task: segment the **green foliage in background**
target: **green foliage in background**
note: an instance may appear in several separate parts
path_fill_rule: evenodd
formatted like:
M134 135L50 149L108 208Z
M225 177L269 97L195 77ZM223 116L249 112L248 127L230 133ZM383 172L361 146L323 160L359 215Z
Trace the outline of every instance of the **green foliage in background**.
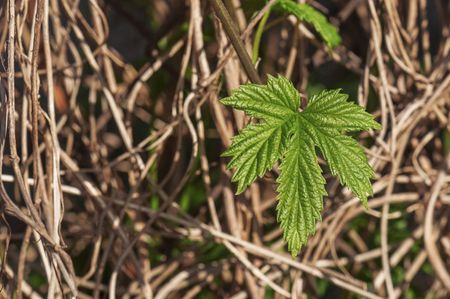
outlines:
M278 0L276 7L280 8L283 11L292 14L297 17L298 20L311 24L320 35L330 49L338 46L341 42L341 38L335 27L327 21L326 17L320 12L310 5L297 3L291 0ZM262 18L258 26L254 39L252 55L252 59L253 63L256 63L259 55L259 48L264 28L272 9L269 9Z
M278 0L278 4L283 10L296 16L300 20L311 24L314 28L321 36L329 48L333 48L341 43L341 38L336 29L333 25L329 23L326 17L321 13L310 5L297 3L291 0Z

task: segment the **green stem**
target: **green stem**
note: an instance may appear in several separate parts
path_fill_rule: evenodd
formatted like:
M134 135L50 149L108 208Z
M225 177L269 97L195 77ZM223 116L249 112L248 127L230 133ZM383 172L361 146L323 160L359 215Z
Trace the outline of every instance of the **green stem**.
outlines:
M259 54L259 50L262 34L264 30L265 25L267 21L271 11L270 7L269 10L265 13L258 26L255 36L254 43L253 42L252 61L254 65L257 61Z
M224 29L237 53L237 54L251 82L261 84L262 82L254 66L250 57L247 52L243 43L240 38L238 31L233 22L230 15L221 0L210 0L210 1L215 12L224 27Z

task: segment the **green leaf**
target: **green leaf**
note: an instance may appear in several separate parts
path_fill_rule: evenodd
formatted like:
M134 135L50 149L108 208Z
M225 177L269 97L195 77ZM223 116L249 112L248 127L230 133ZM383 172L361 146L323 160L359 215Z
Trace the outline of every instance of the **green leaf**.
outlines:
M309 100L307 108L302 114L306 119L315 122L316 126L323 127L334 128L338 130L349 131L367 130L371 128L377 129L381 128L380 124L375 121L372 115L364 111L364 108L348 101L348 95L341 93L340 89L336 90L325 90L316 95L312 96Z
M323 91L310 99L309 104L303 112L299 112L299 94L288 80L280 76L276 78L269 77L267 85L243 85L229 97L221 101L225 104L244 111L248 114L263 119L260 123L247 125L234 139L231 146L222 155L232 157L227 167L236 169L231 181L238 182L237 193L241 192L258 177L262 177L267 170L271 169L277 160L281 160L280 175L277 180L278 203L277 210L278 214L277 219L281 224L288 247L293 256L297 255L302 245L306 244L308 237L315 232L316 221L320 218L323 207L323 196L326 195L324 178L316 157L315 148L319 148L328 164L332 174L338 176L341 183L357 195L366 207L368 198L373 192L370 180L374 175L361 146L352 138L343 134L346 131L377 129L381 127L362 107L348 101L348 96L337 90Z
M286 147L287 136L290 130L289 128L294 117L295 120L294 114L284 122L251 124L239 132L241 133L234 137L232 144L221 156L232 156L232 160L228 163L227 168L237 168L231 180L238 183L237 194L242 193L248 185L254 182L257 176L262 177L267 171L271 169Z
M324 15L310 5L297 3L291 0L278 0L279 5L286 11L296 16L299 20L307 22L313 25L316 31L321 35L323 39L326 43L328 47L333 48L341 43L341 38L336 29L333 25L329 23Z
M236 109L244 111L247 114L268 121L283 121L286 116L296 113L299 106L299 94L290 81L285 78L281 77L276 78L269 76L267 85L249 84L241 86L231 94L232 96L222 99L221 102L225 105L231 106Z
M308 136L319 148L330 168L332 174L338 176L341 183L349 188L360 199L364 206L367 206L367 197L373 194L370 178L374 178L374 172L368 163L362 147L352 138L341 134L337 129L325 128L319 126L319 121L315 122L308 121L300 113L301 125Z
M289 143L286 153L280 166L280 175L277 180L278 186L279 202L277 207L278 215L278 219L284 232L284 239L288 241L288 249L293 256L297 256L302 244L306 244L309 235L314 233L317 219L320 219L323 206L323 196L327 194L324 188L325 181L321 174L321 168L320 168L315 154L314 145L309 138L303 138L301 131L300 122L297 122L297 128Z
M222 154L224 156L229 156L233 157L228 165L228 168L236 167L237 169L231 180L238 183L237 194L243 192L247 186L254 182L257 177L262 177L266 171L271 169L276 161L282 154L286 146L289 132L298 110L299 106L299 94L290 81L283 77L275 78L269 75L267 85L260 85L250 84L242 86L233 92L232 96L222 99L221 102L225 104L244 111L249 115L257 117L267 121L259 124L251 124L241 131L239 135L233 138L233 142L229 149Z
M347 101L348 95L340 93L340 90L323 91L318 95L311 98L307 107L304 112L300 114L303 121L301 121L303 127L315 144L319 147L327 162L333 175L338 175L341 183L349 188L362 202L366 206L368 196L372 195L372 187L370 179L374 177L374 173L368 162L363 150L359 144L351 137L340 134L340 131L350 131L367 130L372 128L377 129L381 128L380 124L375 121L372 115L364 111L363 107Z

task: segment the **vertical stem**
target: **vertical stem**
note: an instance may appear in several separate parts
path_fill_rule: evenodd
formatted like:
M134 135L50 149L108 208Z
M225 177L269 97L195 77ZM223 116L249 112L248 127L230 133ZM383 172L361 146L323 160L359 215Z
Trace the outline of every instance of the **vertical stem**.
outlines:
M39 80L37 71L38 67L39 50L41 31L41 26L43 19L44 4L43 0L38 0L36 3L37 7L36 20L34 31L35 37L33 41L33 47L31 61L31 103L32 131L33 163L33 174L35 182L35 202L38 203L41 196L42 186L42 178L40 175L40 165L41 161L39 153L39 123L40 105L38 97L39 89Z
M257 62L259 54L259 49L261 40L265 25L267 21L270 14L271 9L270 7L264 15L260 22L257 30L255 35L252 52L252 62L255 64Z
M250 80L254 83L260 84L262 82L253 65L251 59L246 50L244 45L240 39L238 31L233 22L230 15L221 0L210 0L211 3L216 14L219 18L224 27L224 29L228 36L232 44L235 49L240 60Z
M8 89L8 94L7 96L9 107L10 142L10 146L15 145L15 120L14 116L15 106L15 95L14 66L14 58L15 36L15 1L9 0L8 3L8 38L7 42L8 48L8 75L7 79ZM16 152L12 150L10 154L14 160L18 158Z

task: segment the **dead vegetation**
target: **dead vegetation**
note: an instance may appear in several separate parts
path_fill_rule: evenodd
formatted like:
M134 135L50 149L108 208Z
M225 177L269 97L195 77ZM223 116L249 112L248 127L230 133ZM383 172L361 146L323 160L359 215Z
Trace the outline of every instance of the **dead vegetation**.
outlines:
M277 169L237 197L220 154L233 137L249 120L242 113L225 108L217 100L248 80L225 31L211 9L210 1L134 1L2 0L0 10L1 83L0 88L0 177L3 296L9 298L229 298L302 298L360 296L368 298L448 298L450 294L450 155L449 1L441 0L306 1L326 14L343 35L343 44L333 51L327 50L312 29L281 13L273 12L265 30L257 68L260 75L280 73L291 79L305 96L323 87L341 87L376 116L384 129L359 136L377 176L368 210L333 178L328 177L324 217L298 260L288 256L276 221L274 181ZM257 24L274 0L262 6L261 1L225 0L246 47L250 49ZM138 35L141 42L118 45L128 36Z

